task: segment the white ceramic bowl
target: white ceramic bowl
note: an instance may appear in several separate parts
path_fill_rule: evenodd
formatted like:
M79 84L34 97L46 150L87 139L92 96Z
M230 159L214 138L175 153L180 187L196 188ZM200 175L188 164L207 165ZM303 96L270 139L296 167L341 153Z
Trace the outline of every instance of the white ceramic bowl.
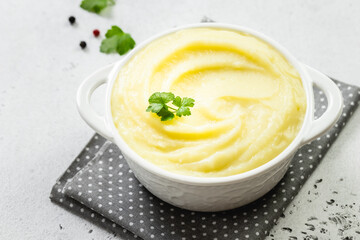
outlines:
M185 209L197 211L220 211L239 207L255 200L264 195L279 182L287 170L291 159L298 148L321 135L335 124L341 113L342 107L342 95L338 88L329 78L317 71L299 62L284 48L276 42L268 37L251 29L234 25L215 23L200 23L171 29L155 36L140 44L120 61L100 69L84 80L78 90L77 97L78 110L83 118L95 131L116 144L122 152L127 162L137 178L150 192L166 202ZM262 166L247 172L235 175L224 177L203 178L176 174L162 169L141 157L128 146L118 133L113 123L111 111L111 92L119 70L141 49L148 44L158 38L182 29L203 27L229 29L251 34L261 39L274 47L285 56L288 61L296 68L301 77L307 100L307 108L302 128L291 144L279 155ZM93 91L102 84L107 84L105 112L105 116L99 116L90 105L90 99ZM318 119L314 121L314 108L313 85L319 87L326 95L328 102L328 107L325 113Z

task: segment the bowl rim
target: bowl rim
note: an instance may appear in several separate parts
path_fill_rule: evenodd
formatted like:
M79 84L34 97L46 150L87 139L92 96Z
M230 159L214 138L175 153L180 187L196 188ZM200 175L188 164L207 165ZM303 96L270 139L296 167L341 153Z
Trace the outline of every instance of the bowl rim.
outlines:
M247 179L251 179L276 167L291 156L298 148L304 144L303 139L310 128L310 124L313 119L314 100L312 84L311 78L303 66L287 49L271 38L253 29L237 25L216 22L218 23L204 23L190 24L166 30L149 38L141 43L122 59L115 63L108 77L106 93L105 120L116 144L124 154L127 161L132 161L149 172L175 182L191 185L211 186L228 184ZM194 28L212 28L236 31L246 33L254 36L269 44L282 54L284 57L299 73L306 96L306 110L302 126L296 137L281 153L271 160L264 164L258 167L248 171L234 175L218 177L200 177L180 174L171 172L162 168L143 158L132 149L119 134L112 119L111 106L111 93L119 71L134 55L150 43L159 38L164 36L181 30Z

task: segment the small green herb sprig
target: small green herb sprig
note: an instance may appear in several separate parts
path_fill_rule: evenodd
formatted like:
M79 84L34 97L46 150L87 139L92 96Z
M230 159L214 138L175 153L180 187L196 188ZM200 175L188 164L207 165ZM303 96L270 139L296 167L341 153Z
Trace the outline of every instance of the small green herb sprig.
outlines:
M111 6L115 4L114 0L83 0L81 3L80 7L87 11L92 12L98 14L105 8L109 6Z
M160 118L161 116L161 121L165 121L172 120L175 116L175 115L179 117L191 115L190 107L193 107L195 100L191 98L186 97L182 98L178 96L175 97L174 93L168 92L156 92L151 95L149 99L148 98L149 105L146 111L156 113ZM174 107L166 105L171 102Z
M126 33L123 32L122 29L117 26L112 26L112 28L108 30L104 37L106 37L102 42L100 47L100 51L104 53L113 53L117 52L118 54L122 55L126 53L130 50L133 49L136 43L133 39L130 34Z

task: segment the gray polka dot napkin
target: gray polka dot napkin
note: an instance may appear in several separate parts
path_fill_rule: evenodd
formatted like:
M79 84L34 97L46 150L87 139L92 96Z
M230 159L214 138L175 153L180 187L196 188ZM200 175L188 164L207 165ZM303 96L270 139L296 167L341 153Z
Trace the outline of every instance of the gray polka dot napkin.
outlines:
M97 224L107 228L122 239L198 239L264 239L274 224L321 160L355 110L360 101L360 91L357 87L336 81L341 90L344 98L343 114L334 128L321 137L302 147L296 154L287 173L278 185L266 195L260 199L246 206L233 210L214 213L203 213L184 210L165 203L151 194L137 181L116 145L96 134L66 171L59 179L53 188L50 197L52 201ZM322 91L315 89L316 110L315 115L320 117L327 107L326 98Z

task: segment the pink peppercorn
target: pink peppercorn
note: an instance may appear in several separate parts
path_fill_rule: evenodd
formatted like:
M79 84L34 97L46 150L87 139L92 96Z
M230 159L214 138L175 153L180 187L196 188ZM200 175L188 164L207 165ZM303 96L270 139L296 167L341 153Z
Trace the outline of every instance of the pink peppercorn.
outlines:
M97 37L100 35L100 31L98 29L94 29L96 30L93 30L93 34L96 38Z

